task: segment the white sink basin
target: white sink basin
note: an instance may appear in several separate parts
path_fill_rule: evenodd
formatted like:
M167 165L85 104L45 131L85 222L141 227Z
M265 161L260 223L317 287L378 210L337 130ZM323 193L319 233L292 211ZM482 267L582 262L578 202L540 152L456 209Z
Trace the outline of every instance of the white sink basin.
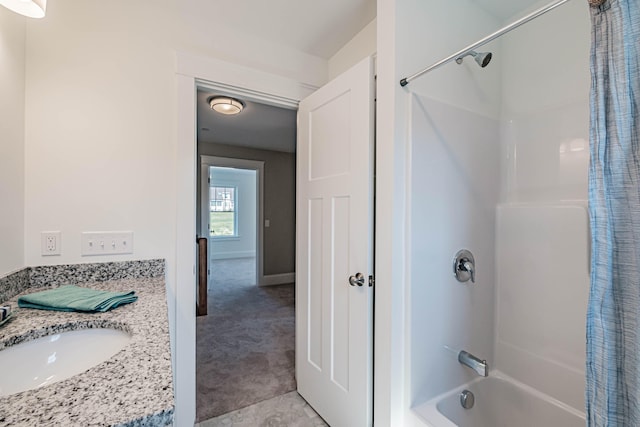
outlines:
M90 368L110 358L127 345L131 338L129 334L123 331L112 329L83 329L85 330L70 331L44 337L12 346L0 351L0 396L5 396L54 383L84 372Z

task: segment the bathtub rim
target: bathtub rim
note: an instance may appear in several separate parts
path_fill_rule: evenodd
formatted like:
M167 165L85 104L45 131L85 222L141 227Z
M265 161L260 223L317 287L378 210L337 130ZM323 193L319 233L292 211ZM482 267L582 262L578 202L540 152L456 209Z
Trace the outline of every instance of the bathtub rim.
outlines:
M557 399L511 377L498 370L491 370L488 377L479 377L453 389L447 391L425 402L412 405L409 411L413 418L417 419L429 426L436 427L459 427L438 410L437 404L444 399L460 393L471 386L481 381L489 379L495 379L513 384L517 388L567 412L581 418L586 421L586 413L575 408ZM414 425L420 425L414 422Z

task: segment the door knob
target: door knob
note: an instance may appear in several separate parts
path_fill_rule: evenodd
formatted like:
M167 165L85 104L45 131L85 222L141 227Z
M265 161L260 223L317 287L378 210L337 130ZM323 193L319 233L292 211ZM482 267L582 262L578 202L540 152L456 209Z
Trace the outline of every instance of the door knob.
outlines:
M357 273L354 277L353 275L349 277L349 284L352 286L358 286L360 287L364 285L365 281L364 275L361 273Z

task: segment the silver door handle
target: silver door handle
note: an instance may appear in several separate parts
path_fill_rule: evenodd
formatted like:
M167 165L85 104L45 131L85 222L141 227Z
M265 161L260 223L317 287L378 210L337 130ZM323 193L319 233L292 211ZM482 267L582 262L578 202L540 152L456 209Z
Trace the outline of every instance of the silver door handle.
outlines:
M357 273L354 277L353 275L349 277L349 284L352 286L357 286L361 287L363 286L365 282L365 278L363 274L361 273Z

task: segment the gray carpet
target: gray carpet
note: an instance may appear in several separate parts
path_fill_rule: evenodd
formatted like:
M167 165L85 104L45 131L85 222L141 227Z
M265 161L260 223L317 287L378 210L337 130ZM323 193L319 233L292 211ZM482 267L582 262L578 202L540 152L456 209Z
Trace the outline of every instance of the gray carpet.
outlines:
M196 421L202 421L296 390L294 370L295 327L294 323L295 309L294 284L265 287L258 287L249 280L214 281L209 294L208 315L197 318L197 340L196 361L197 365L196 388ZM243 277L239 274L232 277Z
M256 258L251 258L244 258L221 260L213 260L210 264L211 276L209 293L216 288L220 291L237 286L246 286L256 284Z

